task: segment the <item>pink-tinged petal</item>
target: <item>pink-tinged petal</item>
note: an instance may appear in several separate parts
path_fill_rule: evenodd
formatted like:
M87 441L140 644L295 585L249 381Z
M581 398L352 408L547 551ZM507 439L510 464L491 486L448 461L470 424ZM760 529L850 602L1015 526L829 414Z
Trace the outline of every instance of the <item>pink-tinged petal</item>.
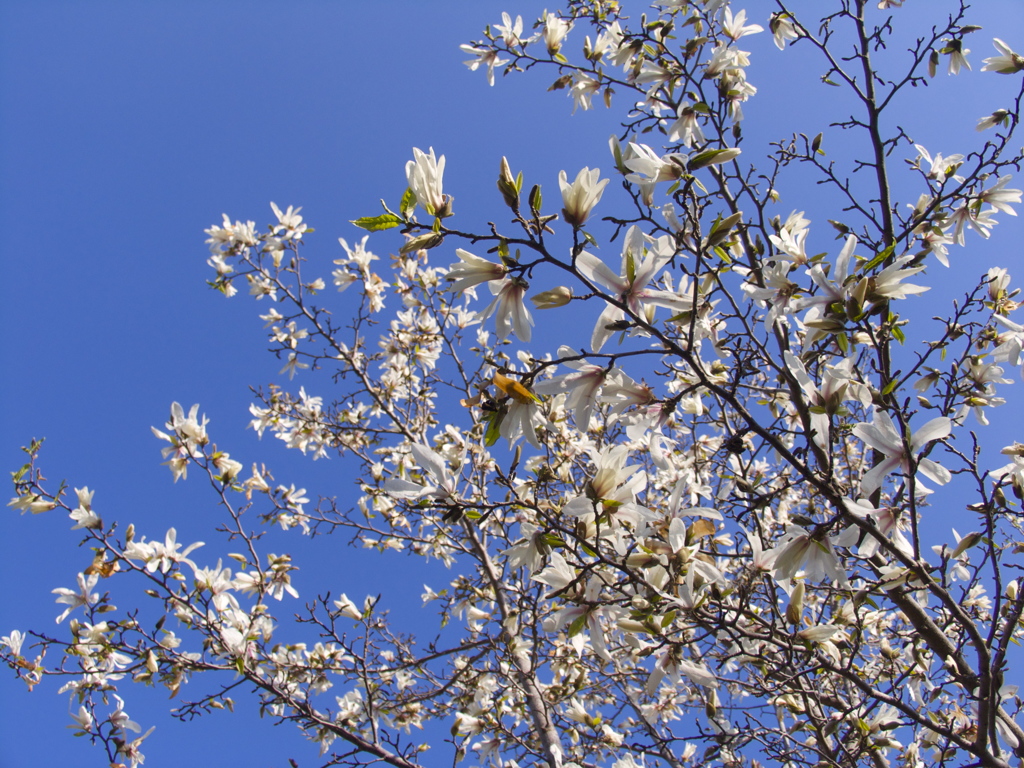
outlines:
M418 465L429 472L435 481L441 482L446 475L446 468L443 461L439 455L429 448L419 444L414 443L410 445L410 451L416 460Z
M871 447L888 455L903 455L902 439L890 417L884 411L876 411L872 424L860 423L853 428L853 433Z
M625 316L622 310L612 304L607 304L598 319L593 332L591 343L591 348L595 353L600 351L604 344L616 331L608 329L608 326L622 320Z
M577 258L576 265L585 278L604 287L617 297L628 290L629 286L628 282L614 272L600 259L587 251L583 251Z
M933 419L920 428L913 434L912 441L912 446L915 453L928 443L950 436L952 423L950 419L946 417L938 417Z
M899 468L901 464L899 457L889 457L868 471L863 477L861 483L861 493L869 495L879 488L887 475Z
M939 485L944 485L951 481L951 473L947 469L936 462L928 458L923 458L918 465L918 469L920 473L933 482Z

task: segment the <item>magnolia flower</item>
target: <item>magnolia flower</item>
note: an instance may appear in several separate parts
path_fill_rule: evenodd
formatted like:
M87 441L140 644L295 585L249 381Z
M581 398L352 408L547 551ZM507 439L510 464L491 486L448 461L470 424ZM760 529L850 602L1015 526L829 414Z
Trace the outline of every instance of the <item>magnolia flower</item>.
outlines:
M738 40L741 36L758 33L763 31L763 27L757 24L745 25L746 17L746 10L741 10L734 16L731 9L727 7L724 12L724 17L722 21L722 29L724 33L734 41Z
M617 274L595 256L584 250L577 259L577 268L586 279L603 287L617 300L625 304L634 315L649 321L653 319L654 306L668 307L679 313L692 308L692 299L679 293L647 288L659 270L675 253L675 246L668 236L656 239L645 235L638 227L632 226L624 238L621 274ZM626 318L625 311L609 302L597 320L591 342L593 351L598 352L609 337L615 333L619 323Z
M506 405L506 410L502 417L499 430L499 434L507 439L510 447L522 436L534 447L540 449L541 445L536 434L537 429L543 422L543 416L534 400L512 396Z
M569 90L569 94L574 100L573 112L575 113L576 109L581 107L584 111L591 109L593 96L601 92L601 83L600 79L594 78L582 72L576 72L573 76L573 84Z
M58 588L51 591L58 596L55 602L69 606L56 618L56 623L61 623L75 608L92 604L99 599L98 593L91 592L98 582L99 574L94 573L87 576L81 572L77 575L78 591L66 588Z
M409 186L416 198L418 204L430 215L441 216L450 215L450 198L442 192L445 157L435 158L432 146L428 155L417 148L413 148L414 160L406 163L406 175Z
M772 32L775 45L781 50L784 50L788 41L795 40L801 36L799 31L788 12L778 12L771 15L769 22L769 30Z
M999 211L1016 216L1016 212L1009 203L1020 203L1022 198L1022 190L1016 189L1007 189L1006 185L1011 179L1011 175L1006 175L999 178L997 183L989 189L984 191L977 196L979 200L992 206Z
M1010 49L1002 40L994 37L993 42L996 49L1000 52L1000 56L984 59L984 65L981 71L993 71L1002 74L1014 74L1024 70L1024 57Z
M824 309L835 303L845 305L847 300L850 296L852 287L847 284L854 251L858 243L856 235L849 235L844 246L836 258L835 268L827 275L820 262L813 265L807 270L807 274L818 287L820 291L817 295L800 299L797 303L797 311L810 307L817 307Z
M635 504L637 495L645 490L647 483L647 473L638 465L626 465L630 452L629 445L614 445L601 450L595 449L589 451L595 466L594 474L587 484L585 494L571 500L562 507L562 514L591 520L599 509L607 513L611 522L629 521L635 528L650 511Z
M571 185L567 181L567 176L564 170L559 172L559 183L563 200L563 215L567 223L580 228L587 220L593 208L601 199L603 191L609 180L605 179L601 180L599 168L592 170L587 166L579 172Z
M566 36L572 27L572 21L560 18L554 13L547 13L544 19L543 37L548 53L553 56L558 53Z
M547 599L571 585L577 578L575 569L568 564L562 555L553 551L549 557L549 565L539 573L532 576L533 580L547 585L552 589L543 597Z
M451 264L446 279L453 282L450 290L460 292L484 282L502 280L508 271L504 266L489 261L462 249L456 249L456 255L461 259L461 263Z
M410 446L410 451L418 466L425 470L427 475L423 482L413 482L397 477L389 478L382 487L392 497L406 499L431 498L442 500L454 498L457 494L455 487L456 479L449 470L445 460L429 447L413 442Z
M1002 449L1000 453L1011 457L1011 462L990 472L990 477L996 481L1002 483L1008 481L1017 499L1024 499L1024 444L1016 442L1012 445Z
M271 202L271 208L279 223L273 226L273 231L281 240L300 239L306 230L306 226L303 222L303 218L299 214L302 208L295 208L289 205L285 212L282 212L275 203Z
M956 154L944 157L941 153L936 153L934 159L922 145L914 145L919 153L918 163L919 167L923 159L928 166L926 174L927 178L932 180L943 181L948 177L953 176L964 160L964 155Z
M685 155L671 154L660 156L649 146L631 142L629 146L630 154L623 156L623 162L626 167L635 173L626 177L628 181L636 182L649 181L656 182L677 180L685 174L687 165L687 159ZM635 174L642 174L643 178Z
M79 709L78 714L70 713L73 723L65 727L74 729L83 734L89 734L94 724L94 719L88 709L83 704Z
M523 20L521 15L517 15L514 24L508 12L502 12L502 24L495 24L494 28L505 43L509 48L524 44L521 37L523 30Z
M792 525L787 528L786 537L766 555L774 559L772 574L775 581L786 581L796 578L800 578L815 581L825 577L844 586L847 584L847 577L829 538L811 533L799 526Z
M500 339L506 339L512 330L521 341L530 342L534 321L524 301L528 284L519 277L510 277L502 281L492 281L487 284L495 297L489 305L476 316L481 321L495 314L495 324L497 333Z
M296 372L300 369L308 369L310 365L299 360L297 352L291 352L288 357L285 365L280 369L279 374L287 372L290 380L294 379Z
M911 253L897 259L888 267L877 274L869 278L866 295L867 300L872 304L876 304L884 299L903 299L910 295L919 294L931 289L929 287L912 284L902 284L902 280L919 272L924 271L925 267L918 267L902 269L903 265L915 259Z
M343 593L338 599L333 602L335 608L339 615L358 621L362 619L363 613L347 595Z
M14 656L20 656L23 643L25 638L25 634L18 630L13 630L9 636L0 637L0 645L7 647Z
M885 411L875 410L872 424L860 423L853 428L853 433L885 457L862 477L861 490L865 495L869 495L879 488L887 475L898 469L907 474L911 473L911 458L916 456L928 443L945 438L951 433L952 421L946 417L938 417L928 422L911 436L909 448L890 417ZM949 471L931 459L925 458L915 462L919 471L927 478L940 485L948 483L951 478Z
M56 503L45 499L37 494L27 493L22 495L14 497L9 501L7 506L20 511L22 515L27 511L37 514L48 511L56 507Z
M1005 109L998 109L990 115L980 118L975 129L980 132L999 125L1007 126L1009 120L1010 112Z
M997 346L993 352L993 361L998 362L1006 362L1014 366L1024 364L1024 324L1017 324L998 314L993 316L993 321L1005 329L997 335L996 340ZM1021 368L1021 375L1024 379L1024 368Z
M698 111L686 101L681 101L677 110L677 119L668 129L669 140L673 142L679 142L689 147L705 143L705 137L700 126Z
M507 63L507 60L499 58L497 52L489 48L477 48L471 45L461 45L460 48L463 52L476 57L475 58L464 62L471 71L475 71L481 66L486 66L488 82L490 86L494 86L494 69Z
M969 71L971 69L970 65L966 58L971 50L963 48L962 40L956 39L948 40L946 45L940 52L949 55L948 74L953 75L958 75L962 67L966 67Z
M573 295L571 288L564 286L558 286L558 287L544 291L530 298L531 301L538 310L556 308L567 305L572 299Z
M574 373L564 374L542 382L534 386L534 391L539 394L550 395L567 391L566 409L572 411L577 429L583 432L587 431L598 402L599 394L606 379L616 377L618 371L579 360L567 360L563 364L568 367L574 369ZM571 347L563 346L558 351L558 356L564 358L577 355Z

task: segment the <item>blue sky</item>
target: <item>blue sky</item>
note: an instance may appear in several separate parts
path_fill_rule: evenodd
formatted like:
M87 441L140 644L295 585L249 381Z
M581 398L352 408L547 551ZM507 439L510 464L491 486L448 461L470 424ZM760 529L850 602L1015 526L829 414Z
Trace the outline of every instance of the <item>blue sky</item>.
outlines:
M245 463L268 461L281 481L309 488L313 494L343 494L351 479L338 459L311 464L247 430L249 386L281 381L280 364L266 354L257 308L245 295L228 301L209 290L203 229L219 221L222 212L263 225L271 219L269 202L297 205L314 228L307 253L324 267L341 254L336 238L359 239L347 220L377 212L379 197L395 203L405 188L403 168L414 146L447 155L446 190L453 192L461 228L479 228L503 211L494 184L501 155L555 199L559 169L612 168L606 145L620 111L576 113L563 92L545 93L554 73L504 79L491 90L481 73L468 73L458 47L507 10L535 19L544 4L437 1L364 2L20 2L0 1L0 207L8 224L3 238L2 457L5 472L21 464L17 446L46 435L42 464L49 478L96 489L95 504L105 518L132 521L153 538L175 525L180 540L212 542L209 501L198 484L172 483L149 427L163 425L170 402L201 403L215 441ZM162 692L130 692L128 712L145 725L158 725L146 749L149 765L284 766L289 755L311 765L315 751L291 728L255 727L252 711L182 726L158 714L169 706ZM22 517L0 514L0 574L8 588L0 607L0 635L16 628L53 629L55 587L70 586L87 561L62 515ZM983 30L970 38L974 71L964 102L951 101L956 85L942 75L907 106L915 140L945 154L961 151L979 117L1009 104L1010 80L977 73L995 35L1024 50L1024 14L1017 0L979 1ZM0 675L0 766L102 764L102 756L65 729L69 705L50 682L29 695L6 675ZM746 40L756 56L748 77L761 91L746 111L778 132L823 130L832 92L815 84L819 72L794 66L764 34ZM355 596L382 591L398 606L418 606L421 574L407 572L367 581L365 555L345 553L342 542L303 542L294 534L281 544L326 564L298 577L303 598L325 588ZM947 275L949 287L973 278L991 263L1019 266L1022 226L1002 215L995 236ZM779 205L779 215L819 205L796 192ZM766 2L736 3L764 25ZM371 237L371 249L384 256L394 245ZM923 0L909 0L903 14L920 14ZM821 250L831 247L831 237L821 232ZM1021 421L1007 406L1008 423ZM798 101L810 92L812 108Z

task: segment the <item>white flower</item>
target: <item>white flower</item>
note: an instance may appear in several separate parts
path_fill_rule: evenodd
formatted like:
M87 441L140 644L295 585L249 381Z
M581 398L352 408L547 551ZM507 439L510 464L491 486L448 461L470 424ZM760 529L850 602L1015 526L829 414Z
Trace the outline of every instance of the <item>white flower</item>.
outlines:
M795 40L801 36L800 32L793 21L791 15L787 12L778 12L771 15L769 22L769 29L773 35L775 45L781 50L784 50L788 41Z
M601 180L599 168L592 170L588 167L584 167L577 175L572 184L568 183L565 170L559 172L559 184L563 200L563 215L566 222L576 227L580 227L585 223L594 207L601 199L603 191L609 180L605 179Z
M936 153L934 159L922 145L914 145L919 153L918 166L923 159L928 166L926 174L928 179L935 180L942 182L948 177L953 176L964 160L964 155L956 154L945 157L940 153Z
M356 606L354 602L343 593L333 604L339 615L347 617L357 621L361 620L362 616L362 611Z
M601 85L601 81L582 72L576 72L573 76L573 84L569 90L569 94L574 100L573 113L578 108L582 107L584 111L591 109L593 96L600 93Z
M300 362L297 353L293 352L289 354L286 364L280 369L279 374L288 373L290 380L293 379L298 369L308 369L310 366L306 363Z
M630 153L623 156L623 164L635 173L627 176L627 180L635 182L649 181L656 182L677 180L686 172L687 160L686 155L672 154L660 156L649 146L630 142L629 147ZM643 178L634 175L642 173Z
M306 229L303 219L298 213L303 209L289 206L284 214L275 203L271 202L271 207L279 223L273 226L273 232L282 240L297 239L301 238Z
M766 556L773 558L773 578L779 581L800 578L816 581L826 577L845 586L847 582L847 576L835 552L832 542L826 537L817 536L798 526L793 525L788 528L785 539Z
M484 320L495 314L495 325L498 337L505 340L513 329L517 337L524 342L530 342L534 321L524 301L528 284L519 277L510 277L500 281L492 281L487 284L495 297L489 305L477 315L477 319Z
M430 215L443 216L450 213L450 198L443 193L443 176L445 165L445 157L435 158L432 146L427 155L417 148L413 148L414 160L406 163L406 174L408 183L420 206Z
M991 114L980 119L977 124L976 130L980 132L999 125L1007 126L1009 120L1010 112L1005 109L999 109Z
M692 308L692 299L684 294L647 287L661 268L675 253L675 247L668 236L656 239L647 236L638 227L634 226L627 231L623 245L621 274L617 274L595 256L584 250L577 259L577 268L586 279L606 289L613 298L622 303L636 316L651 322L656 306L667 307L678 313ZM626 319L625 311L609 302L596 322L591 342L593 351L598 352L607 340L616 332L617 324Z
M0 644L7 647L14 656L20 656L22 647L25 637L24 633L18 630L13 630L9 636L0 637Z
M502 24L495 24L494 28L502 38L506 46L511 47L522 45L523 20L521 15L517 15L514 24L510 16L507 12L502 12Z
M1016 189L1007 189L1006 185L1011 179L1011 175L1006 175L999 178L998 182L991 188L982 192L978 197L983 203L987 203L997 210L1012 215L1016 216L1016 212L1009 203L1020 203L1022 198L1022 190Z
M98 594L91 592L98 582L99 575L95 573L88 576L80 572L77 576L78 586L78 592L65 588L58 588L51 591L58 596L56 602L68 606L55 621L60 624L76 607L90 605L100 598Z
M540 572L532 577L533 580L547 585L552 588L545 596L546 599L563 590L575 581L577 576L575 569L570 566L558 552L552 552L549 558L549 565Z
M543 37L548 53L553 56L558 53L566 36L572 27L572 21L560 18L554 13L547 13L544 19Z
M456 254L462 262L450 265L446 279L453 282L450 290L460 292L483 282L489 282L503 279L507 272L505 267L477 256L463 249L456 249Z
M432 498L444 500L457 496L455 487L456 479L449 470L445 460L429 447L414 442L410 446L410 451L418 466L427 472L430 481L437 484L433 486L426 481L418 483L396 477L389 478L383 485L383 489L392 497L407 499Z
M488 82L490 86L494 86L494 69L507 63L507 60L499 58L498 53L490 48L477 48L471 45L460 45L461 51L476 57L476 58L463 62L468 66L471 71L475 71L481 66L486 66Z
M582 360L567 360L562 363L576 372L561 375L535 385L534 390L539 394L549 395L567 391L566 409L572 412L577 429L584 432L588 430L603 385L608 378L617 378L618 371L603 366L592 364ZM571 347L563 346L558 351L558 355L563 358L576 356L576 352Z
M887 475L898 469L909 474L911 457L916 456L928 443L945 438L951 433L952 421L946 417L938 417L928 422L911 436L909 450L889 415L885 411L875 410L872 424L860 423L853 428L853 433L871 447L883 454L885 458L865 474L862 479L861 490L865 495L869 495L879 488ZM917 462L917 469L929 479L940 485L946 484L951 478L949 471L931 459L925 458Z
M1000 39L994 37L993 44L1000 53L1000 56L984 59L984 65L981 71L993 71L1002 74L1014 74L1024 70L1024 57L1016 53L1011 49Z
M724 17L722 23L722 29L724 33L734 41L738 40L741 36L758 33L763 31L763 27L757 24L745 25L746 17L746 10L741 10L734 16L731 9L727 7L724 12Z

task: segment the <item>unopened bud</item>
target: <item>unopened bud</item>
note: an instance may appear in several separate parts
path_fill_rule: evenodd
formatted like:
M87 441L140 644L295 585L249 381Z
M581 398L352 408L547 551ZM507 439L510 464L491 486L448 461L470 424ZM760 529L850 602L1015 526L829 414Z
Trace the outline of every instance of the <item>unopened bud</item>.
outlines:
M571 288L563 286L558 287L544 291L532 297L531 300L538 310L555 308L564 306L570 302L573 297Z
M431 232L411 238L400 247L400 253L403 254L420 250L428 250L433 248L440 244L445 239L442 234L435 232Z
M497 186L503 197L505 202L513 211L517 211L519 207L519 184L512 173L506 157L502 157L499 172L499 177L497 181Z
M801 581L794 586L786 612L786 618L787 622L793 625L798 625L801 623L804 601L805 588L804 583Z

